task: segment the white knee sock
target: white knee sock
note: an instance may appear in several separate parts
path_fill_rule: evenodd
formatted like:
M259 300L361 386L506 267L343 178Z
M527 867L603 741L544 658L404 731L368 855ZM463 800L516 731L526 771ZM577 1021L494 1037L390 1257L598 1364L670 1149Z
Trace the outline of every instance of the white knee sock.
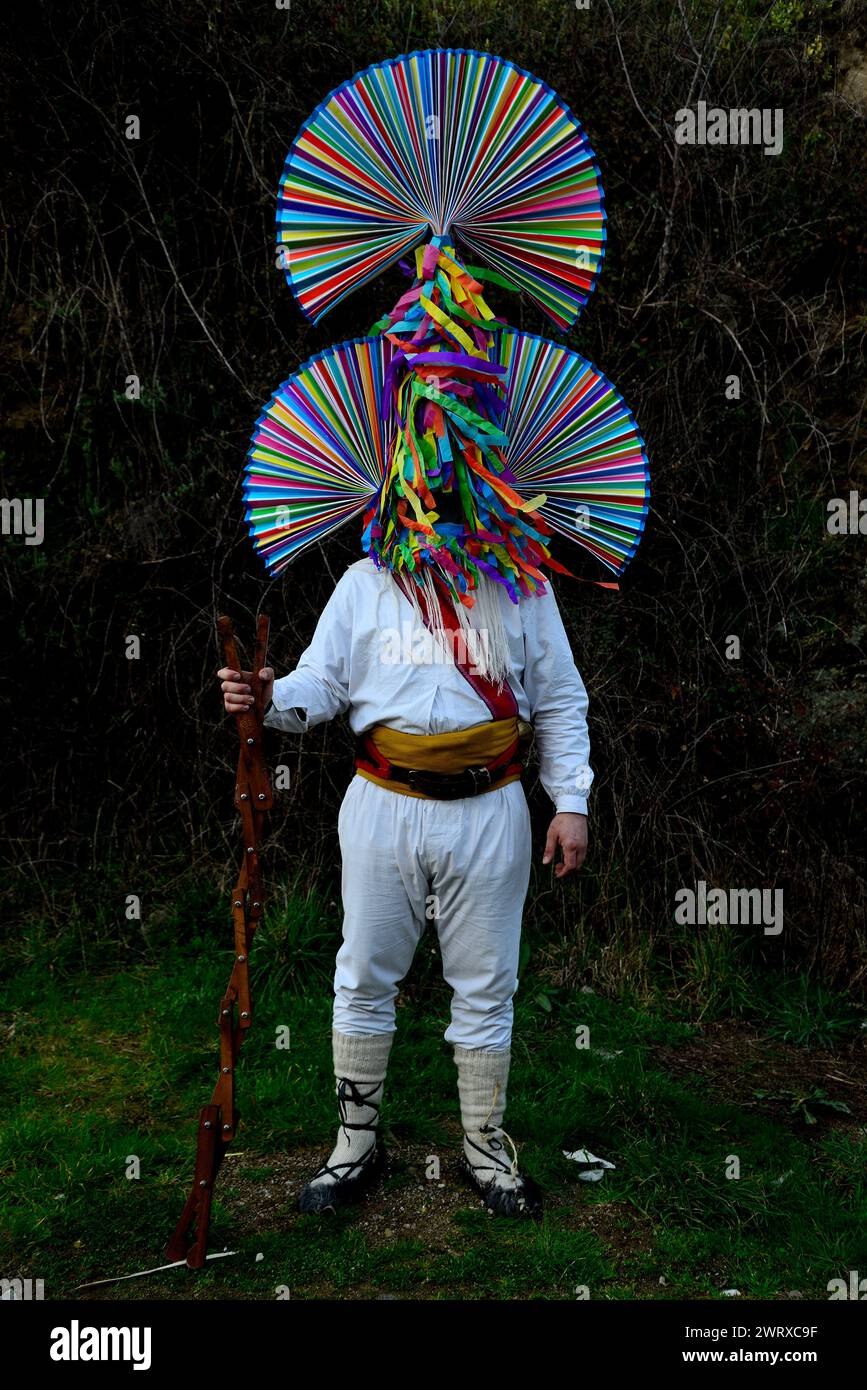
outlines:
M454 1058L458 1071L458 1086L464 1135L463 1146L465 1155L478 1181L486 1186L491 1183L504 1188L515 1188L518 1179L516 1155L510 1140L501 1127L505 1106L511 1051L487 1051L454 1046ZM511 1158L507 1150L507 1142L511 1149Z
M333 1060L341 1122L336 1144L324 1168L311 1179L312 1184L329 1183L356 1177L363 1161L375 1145L380 1105L393 1033L370 1035L347 1035L332 1029Z

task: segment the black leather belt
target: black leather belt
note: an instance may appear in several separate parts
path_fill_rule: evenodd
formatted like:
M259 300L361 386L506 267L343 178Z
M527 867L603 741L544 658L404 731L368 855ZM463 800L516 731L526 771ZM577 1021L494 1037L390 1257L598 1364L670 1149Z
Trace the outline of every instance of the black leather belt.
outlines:
M477 795L490 789L495 780L490 770L484 766L473 766L456 773L438 773L431 770L406 768L392 764L389 779L408 785L412 790L437 799L459 799ZM506 769L497 771L497 781L503 776Z
M460 799L475 796L495 788L498 784L523 772L525 751L529 740L521 734L511 746L495 757L489 764L473 765L456 772L439 772L429 769L410 768L392 763L381 754L370 734L366 732L357 740L355 764L359 771L385 781L394 781L423 796L443 800Z

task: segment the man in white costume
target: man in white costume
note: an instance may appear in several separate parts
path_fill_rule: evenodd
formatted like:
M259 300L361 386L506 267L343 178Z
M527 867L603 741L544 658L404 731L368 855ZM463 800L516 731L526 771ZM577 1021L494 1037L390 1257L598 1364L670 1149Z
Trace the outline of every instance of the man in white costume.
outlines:
M385 1155L378 1133L379 1110L395 1026L395 999L426 924L433 917L441 949L444 978L452 989L451 1018L444 1037L454 1048L463 1131L462 1172L493 1212L509 1216L538 1215L543 1200L535 1182L519 1171L514 1147L503 1128L522 915L531 866L531 821L519 773L528 725L534 730L542 784L555 806L542 859L561 878L578 870L586 855L589 744L586 695L551 587L513 604L501 585L482 577L474 608L456 613L457 644L446 639L442 625L424 626L431 613L368 556L348 567L335 589L295 670L277 681L271 668L264 671L267 726L294 735L345 712L359 741L358 767L341 804L338 825L342 858L343 942L336 959L332 1042L340 1121L335 1150L300 1192L299 1207L305 1211L333 1209L358 1199L384 1171ZM233 714L251 702L250 672L219 670L226 710ZM475 688L467 669L507 701L505 716Z

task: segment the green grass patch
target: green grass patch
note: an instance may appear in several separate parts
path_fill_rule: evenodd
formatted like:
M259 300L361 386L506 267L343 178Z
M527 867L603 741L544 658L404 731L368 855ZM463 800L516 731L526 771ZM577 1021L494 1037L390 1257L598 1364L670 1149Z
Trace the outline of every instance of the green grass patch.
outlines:
M315 951L307 973L291 974L285 935L260 955L257 1015L238 1070L242 1129L217 1185L211 1248L240 1251L195 1276L183 1269L108 1288L107 1297L272 1298L285 1285L294 1297L575 1298L585 1285L593 1298L717 1297L725 1287L766 1298L793 1290L822 1297L828 1279L867 1265L864 1128L819 1121L808 1135L787 1117L759 1114L746 1084L742 1102L716 1098L701 1080L671 1076L654 1051L696 1041L699 1028L661 995L649 1003L555 988L528 968L519 990L506 1127L520 1147L522 1165L542 1183L549 1200L542 1224L492 1221L447 1173L439 1204L423 1205L424 1173L400 1165L377 1199L376 1220L367 1205L332 1218L298 1217L285 1196L285 1165L301 1149L310 1163L333 1142L336 1120L330 1064L330 996ZM196 1114L210 1094L216 1072L216 1007L227 973L230 953L203 942L195 949L167 948L161 963L57 979L34 965L8 980L3 1020L7 1041L0 1091L5 1120L0 1140L4 1273L44 1278L48 1297L69 1297L79 1281L158 1265L190 1181ZM449 996L429 963L416 998L403 997L382 1116L391 1149L439 1155L447 1166L458 1152L459 1115L454 1064L443 1038ZM847 1010L794 987L768 1010L767 1038L832 1038ZM617 1165L599 1184L582 1183L562 1151L582 1145ZM289 1026L289 1050L274 1045L279 1031ZM141 1177L126 1176L137 1159ZM298 933L299 916L284 931Z

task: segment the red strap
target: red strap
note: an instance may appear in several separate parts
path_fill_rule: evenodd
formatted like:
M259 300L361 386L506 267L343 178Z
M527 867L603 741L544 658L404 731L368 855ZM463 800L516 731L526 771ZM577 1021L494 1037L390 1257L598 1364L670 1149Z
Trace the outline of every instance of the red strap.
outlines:
M504 719L518 715L517 701L507 679L499 689L492 679L473 669L459 659L453 642L452 647L455 665L489 709L494 720ZM449 599L444 596L440 582L433 576L438 601L444 627L453 635L462 629ZM419 588L417 592L425 625L432 631L425 593ZM407 600L411 603L404 579L396 571L392 571L394 578Z
M370 733L366 732L357 740L355 766L363 769L384 780L388 780L391 776L392 764L378 749Z

